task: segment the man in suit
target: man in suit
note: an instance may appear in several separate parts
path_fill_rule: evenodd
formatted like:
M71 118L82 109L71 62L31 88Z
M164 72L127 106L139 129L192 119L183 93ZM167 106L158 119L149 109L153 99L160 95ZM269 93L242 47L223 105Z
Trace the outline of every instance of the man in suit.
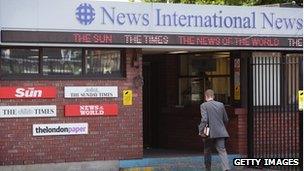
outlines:
M206 170L209 171L211 170L211 158L212 146L215 145L216 150L217 150L221 160L221 163L223 170L229 170L230 168L227 153L225 147L225 139L229 137L228 133L224 125L228 123L228 117L224 106L223 103L214 100L214 91L210 89L209 89L204 92L206 102L202 103L200 106L201 113L202 117L202 122L208 123L210 129L210 133L208 138L203 138L204 144L204 157Z

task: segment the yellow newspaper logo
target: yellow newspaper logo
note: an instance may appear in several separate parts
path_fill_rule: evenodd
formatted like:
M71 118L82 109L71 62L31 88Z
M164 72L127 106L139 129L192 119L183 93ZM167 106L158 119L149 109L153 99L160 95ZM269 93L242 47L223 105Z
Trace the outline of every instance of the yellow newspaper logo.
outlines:
M299 110L302 111L303 111L304 105L304 91L303 90L299 90L298 93L298 100Z
M123 105L132 105L132 98L133 94L132 96L132 90L124 90L123 93Z

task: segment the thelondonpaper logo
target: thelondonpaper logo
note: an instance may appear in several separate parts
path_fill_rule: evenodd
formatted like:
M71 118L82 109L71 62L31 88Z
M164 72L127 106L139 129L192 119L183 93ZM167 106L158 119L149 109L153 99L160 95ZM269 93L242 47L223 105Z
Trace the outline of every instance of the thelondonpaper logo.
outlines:
M92 23L95 18L95 10L90 4L86 3L81 3L76 9L76 18L80 24L84 25L88 25Z
M98 104L94 105L66 105L65 108L65 116L117 116L118 112L118 105L116 104Z
M57 92L55 87L0 87L0 98L3 99L8 99L25 98L55 98Z
M62 123L58 124L34 124L33 127L33 136L39 136L56 135L75 135L84 134L88 134L88 123Z

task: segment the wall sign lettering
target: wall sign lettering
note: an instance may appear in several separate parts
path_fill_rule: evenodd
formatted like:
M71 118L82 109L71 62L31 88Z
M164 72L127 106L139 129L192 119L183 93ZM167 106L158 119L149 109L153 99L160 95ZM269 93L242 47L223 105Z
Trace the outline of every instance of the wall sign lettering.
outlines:
M42 105L38 106L0 106L0 118L14 118L33 117L56 117L56 113L57 113L56 109L56 105Z
M34 124L33 127L33 136L40 136L57 135L73 135L88 134L88 123L59 123L57 124Z
M96 104L94 105L65 105L65 116L117 116L118 112L118 105L116 104Z
M14 99L35 98L56 98L56 96L57 92L56 87L50 87L52 86L45 87L35 86L33 87L0 87L0 98L3 99Z
M67 98L94 98L111 97L118 97L118 90L117 86L66 86L64 90L64 97Z

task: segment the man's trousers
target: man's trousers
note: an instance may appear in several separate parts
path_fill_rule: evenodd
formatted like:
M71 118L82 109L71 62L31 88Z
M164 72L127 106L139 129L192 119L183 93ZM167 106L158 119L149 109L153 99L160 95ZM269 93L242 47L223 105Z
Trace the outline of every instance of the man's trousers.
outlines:
M208 139L203 139L204 145L204 160L205 166L207 171L211 170L211 161L212 147L215 146L216 150L217 150L221 161L221 165L223 170L230 170L229 162L227 154L225 147L225 138L206 138Z

